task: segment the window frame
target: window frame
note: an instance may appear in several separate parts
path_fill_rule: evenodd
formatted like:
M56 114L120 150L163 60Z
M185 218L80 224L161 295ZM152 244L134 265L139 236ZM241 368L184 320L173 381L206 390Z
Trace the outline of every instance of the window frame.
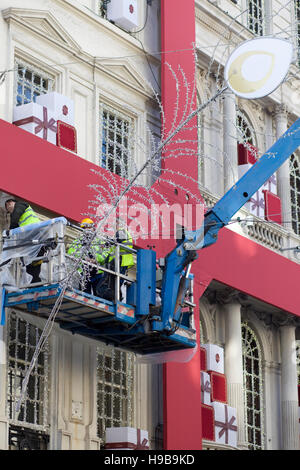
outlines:
M16 56L15 59L15 64L14 91L14 105L18 106L32 102L35 102L35 97L40 95L44 93L48 93L54 90L55 80L55 76L51 74L44 71L32 63L23 60ZM23 73L23 85L22 83L23 93L21 94L18 93L19 81L19 68L21 67L28 70L32 75L31 83L25 79L25 73ZM42 85L34 84L34 76L39 77L41 81L47 81L49 86L43 87ZM31 95L31 100L27 99L23 88L27 85ZM17 100L20 95L21 100Z
M257 148L257 146L256 135L253 127L249 119L246 114L242 110L237 108L236 115L237 142L242 143L244 143L242 144L248 143ZM239 124L239 120L243 121L243 125L242 126Z
M241 327L242 329L242 348L243 370L243 384L244 398L245 420L245 428L246 440L249 450L262 450L265 448L264 435L264 383L262 369L262 353L259 341L253 329L249 326L247 322L243 322ZM258 373L253 373L247 372L247 359L251 360L252 371L256 369L253 365L254 360L257 360L258 364L256 367L258 368ZM247 339L248 333L250 333L251 342L254 341L256 345L251 352L251 357L248 353L248 345L245 344ZM250 408L247 403L247 398L251 395L252 401L252 405ZM259 409L255 408L255 401L260 404ZM257 432L259 435L260 443L256 444L257 438ZM244 336L243 329L246 329L246 341ZM256 420L259 415L259 425L256 424ZM251 389L247 388L250 381L252 387ZM254 350L257 350L257 357L255 357ZM258 386L258 390L255 390L255 385ZM253 431L251 438L251 430Z
M97 163L100 167L112 172L112 173L125 178L129 178L133 175L134 165L136 164L134 160L135 150L134 136L136 131L136 118L119 110L117 106L100 101L99 110L99 154ZM124 164L123 158L119 159L119 164L115 157L118 147L123 157L123 152L125 155L123 144L109 138L108 133L112 129L108 126L104 127L104 112L110 113L111 116L114 116L114 128L113 126L114 138L118 135L116 123L118 120L128 124L128 132L126 137L128 146L125 150L128 152L127 159ZM107 147L112 144L114 155L110 157L109 150L106 150L105 162L103 156L104 154L103 149L104 145ZM106 132L106 141L104 138L104 129ZM118 166L121 171L115 171ZM110 162L112 162L112 165L110 169ZM106 120L109 122L110 118Z
M134 354L105 344L97 346L97 433L103 445L105 441L105 431L106 427L117 427L124 426L134 427L135 419L135 391L136 373L135 358ZM120 400L119 407L119 412L113 409L118 399ZM117 356L120 355L119 368L114 368L118 361Z
M248 0L247 5L248 6L247 11L247 27L251 32L257 36L263 36L265 33L266 27L265 0Z
M35 366L31 373L29 382L27 388L26 398L21 407L20 414L25 408L25 415L23 420L16 416L15 405L19 398L22 385L22 380L31 361L32 356L38 343L42 329L16 312L12 311L8 317L7 336L7 372L6 370L7 383L6 387L7 391L6 405L9 424L14 426L26 428L36 431L41 431L45 433L49 433L49 420L50 392L49 388L50 372L50 342L47 340ZM33 406L34 414L34 419L30 421L26 419L27 405ZM25 343L20 342L19 329L21 323L25 328ZM34 381L34 398L28 396L30 386L30 382ZM30 333L35 332L35 344L30 344ZM24 359L17 354L23 350L24 354ZM38 413L41 413L41 421L37 422ZM13 346L15 354L13 357L11 353ZM41 381L41 386L37 388L38 381ZM14 384L13 391L11 389L11 384ZM38 394L42 397L39 401ZM12 330L14 324L16 329ZM13 367L9 364L15 363ZM39 406L39 410L37 412L37 406Z
M289 159L290 179L290 188L291 210L291 216L292 220L291 221L293 230L296 234L300 235L300 161L298 153L293 153Z

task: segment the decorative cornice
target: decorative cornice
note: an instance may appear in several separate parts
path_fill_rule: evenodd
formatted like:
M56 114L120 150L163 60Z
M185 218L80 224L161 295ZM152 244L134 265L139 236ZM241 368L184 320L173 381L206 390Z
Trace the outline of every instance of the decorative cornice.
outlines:
M8 23L13 22L20 25L54 43L64 48L70 49L78 53L83 51L77 43L60 24L54 17L51 12L43 10L39 10L20 8L9 8L1 11L4 20L8 22Z
M278 328L286 326L290 326L299 327L300 325L300 318L285 312L267 313L266 312L254 311L255 314L260 321L262 321L265 326L269 328L272 326Z
M215 290L211 290L207 289L204 295L206 296L208 300L211 304L222 305L226 305L232 303L237 303L241 304L241 303L246 301L248 297L247 296L247 295L240 292L236 290L229 288L223 288L225 289Z
M287 117L288 109L287 105L283 103L279 103L281 104L275 104L274 108L273 109L273 113L272 113L275 118L285 118Z

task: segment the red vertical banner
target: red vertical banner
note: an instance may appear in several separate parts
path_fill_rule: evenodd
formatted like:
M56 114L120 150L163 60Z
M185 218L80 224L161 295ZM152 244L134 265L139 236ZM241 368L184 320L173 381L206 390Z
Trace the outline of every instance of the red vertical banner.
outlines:
M165 139L175 132L176 134L165 148L162 157L162 171L166 170L169 175L171 170L179 174L172 173L172 178L183 186L188 186L196 195L198 191L197 178L197 150L198 146L197 125L197 116L193 117L182 127L181 125L196 108L197 104L196 79L196 68L194 48L195 42L195 8L194 1L161 0L161 18L162 22L161 33L161 44L162 48L161 61L161 84L162 104L164 112L162 118L162 134ZM181 173L184 173L188 178L183 178ZM194 181L189 180L191 177Z
M195 9L194 0L161 0L161 9L162 77L162 105L164 111L162 121L163 137L168 138L196 107L196 74L195 57L193 48L195 41ZM201 449L202 436L201 429L200 351L199 344L198 349L192 359L186 363L168 363L164 365L164 449L171 450L194 450ZM192 193L199 196L197 181L197 118L193 117L186 125L181 128L172 141L164 150L162 157L162 179L166 173L171 174L174 182L189 189ZM201 284L195 282L194 300L196 304L195 313L195 322L198 332L198 344L199 342L199 313L198 300L205 289ZM178 192L179 203L185 204L184 194ZM181 179L183 172L185 182ZM170 157L174 153L176 157Z

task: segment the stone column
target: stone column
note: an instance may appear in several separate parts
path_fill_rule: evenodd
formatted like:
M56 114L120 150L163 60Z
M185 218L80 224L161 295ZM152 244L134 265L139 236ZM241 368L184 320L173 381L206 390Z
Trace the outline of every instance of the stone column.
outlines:
M225 373L227 380L228 404L237 409L238 445L241 448L247 449L247 445L245 437L244 399L243 388L243 373L242 350L241 314L241 304L236 300L224 305L225 315Z
M288 324L280 328L281 360L281 397L282 419L282 450L299 450L298 398L297 389L297 376L296 353L295 330L295 326Z
M286 160L277 172L277 189L278 195L281 199L282 213L283 226L287 229L292 230L291 204L290 183L290 179L289 160ZM276 128L276 139L280 139L279 138L287 129L287 110L285 105L276 105L274 114L275 118Z
M6 327L0 325L0 450L7 450L8 446L8 422L6 406L6 401L7 391L6 389L7 371L6 346ZM0 295L0 301L1 299L1 293Z
M238 179L237 150L237 142L236 119L236 99L234 94L227 90L224 94L223 103L223 155L224 177L224 192L226 193Z

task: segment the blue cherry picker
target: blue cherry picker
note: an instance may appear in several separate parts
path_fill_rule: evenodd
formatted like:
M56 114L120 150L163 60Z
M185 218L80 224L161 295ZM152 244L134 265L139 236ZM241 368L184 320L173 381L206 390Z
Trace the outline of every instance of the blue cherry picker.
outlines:
M187 231L174 249L160 262L161 284L157 284L157 263L155 250L138 249L136 253L137 259L136 279L130 281L127 291L126 302L122 302L119 297L120 278L127 278L121 275L118 265L115 269L116 284L115 297L113 301L98 298L75 289L66 289L56 320L61 327L75 334L82 335L124 348L139 354L147 354L192 348L196 346L196 334L193 323L193 276L190 271L193 262L197 257L197 251L214 244L217 240L219 230L226 226L237 212L251 197L278 169L300 145L300 119L298 119L281 137L205 215L202 226L195 231ZM5 308L19 309L48 319L60 292L60 282L53 282L54 278L50 278L44 285L8 290L3 282L1 324L5 322ZM63 239L63 227L68 222L63 218L59 218L42 224L46 225L50 222L55 228L52 237L59 241ZM14 235L19 229L13 229L8 236L8 240L13 241ZM22 231L28 237L27 231L33 230L35 226L29 226ZM65 262L64 253L60 253L60 264ZM161 302L157 302L157 291L159 291ZM38 231L33 235L38 238Z

